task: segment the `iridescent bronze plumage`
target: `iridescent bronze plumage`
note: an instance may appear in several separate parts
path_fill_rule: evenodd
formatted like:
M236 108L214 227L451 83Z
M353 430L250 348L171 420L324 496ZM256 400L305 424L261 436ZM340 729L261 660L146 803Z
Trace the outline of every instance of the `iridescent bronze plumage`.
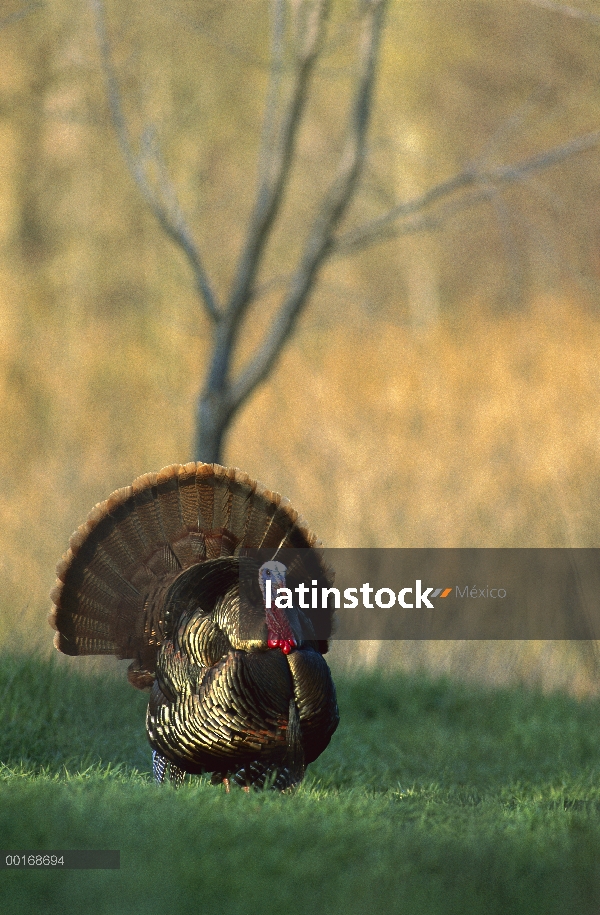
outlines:
M153 752L155 778L180 782L186 773L212 772L213 780L284 789L300 781L306 766L323 752L339 722L334 687L324 656L331 627L331 613L325 615L325 628L316 639L309 612L286 611L284 640L277 640L269 629L258 581L259 563L244 554L251 548L311 550L313 575L327 586L332 579L319 557L317 540L285 499L267 490L238 470L200 463L167 467L157 474L146 474L95 507L70 540L70 548L59 565L50 621L56 631L55 647L68 654L110 654L132 659L128 674L132 686L150 690L146 729ZM240 595L240 580L254 582L254 592ZM268 646L285 643L286 653Z

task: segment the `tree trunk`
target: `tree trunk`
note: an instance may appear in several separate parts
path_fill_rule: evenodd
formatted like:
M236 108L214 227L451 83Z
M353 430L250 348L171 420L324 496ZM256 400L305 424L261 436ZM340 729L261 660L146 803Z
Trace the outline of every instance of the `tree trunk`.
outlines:
M223 396L209 391L204 391L199 395L196 417L194 460L209 463L222 463L224 438L232 415L224 407Z

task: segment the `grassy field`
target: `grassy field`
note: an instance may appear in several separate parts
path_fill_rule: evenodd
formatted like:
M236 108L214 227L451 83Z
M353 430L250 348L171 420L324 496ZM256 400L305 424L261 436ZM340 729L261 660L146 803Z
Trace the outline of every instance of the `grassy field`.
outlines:
M121 871L70 871L58 873L0 871L0 909L5 913L45 912L147 913L315 913L513 913L555 915L597 913L600 909L600 705L597 700L579 701L563 694L544 695L515 687L495 690L417 675L337 675L342 723L327 752L309 770L304 785L292 796L229 794L197 778L178 792L152 784L144 732L144 698L111 672L86 673L60 661L4 654L0 669L0 842L3 849L118 848L121 852Z

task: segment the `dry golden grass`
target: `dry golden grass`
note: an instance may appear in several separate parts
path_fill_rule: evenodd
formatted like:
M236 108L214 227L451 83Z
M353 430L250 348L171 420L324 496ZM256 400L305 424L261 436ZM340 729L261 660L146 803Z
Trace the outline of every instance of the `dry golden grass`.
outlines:
M235 460L243 447L249 471L275 480L297 502L329 544L338 546L503 547L597 546L600 542L600 528L594 498L598 478L597 455L600 424L597 414L600 374L597 360L600 326L596 319L564 302L542 301L528 311L492 320L474 306L471 317L442 321L419 335L404 327L377 322L316 335L307 326L301 340L286 355L277 376L238 421L229 446L229 456ZM281 421L276 422L276 447L270 443L270 417L284 418L286 434L280 435Z
M272 379L238 417L227 444L226 459L288 495L330 546L598 546L600 531L595 499L598 483L598 418L600 321L569 302L543 300L523 312L492 318L474 303L471 318L445 320L418 332L388 321L373 321L353 312L342 325L318 323L319 305L310 311ZM66 547L69 532L84 519L91 505L140 473L190 458L194 401L207 348L200 338L186 332L172 305L153 313L100 316L81 312L40 325L22 314L8 321L0 354L0 402L4 432L0 444L0 467L4 484L1 531L2 583L0 638L13 640L15 631L26 633L30 643L50 644L45 618L54 565ZM575 645L459 643L415 644L336 647L339 662L424 664L456 674L501 682L516 678L547 687L563 686L579 694L594 688L595 658ZM10 297L4 286L5 313L10 314Z

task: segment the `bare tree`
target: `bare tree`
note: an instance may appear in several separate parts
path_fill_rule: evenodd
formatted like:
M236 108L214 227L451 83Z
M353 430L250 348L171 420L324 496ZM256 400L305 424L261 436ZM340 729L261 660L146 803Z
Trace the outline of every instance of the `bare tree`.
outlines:
M42 9L44 5L40 0L37 2L32 2L27 4L17 11L0 16L0 29L13 24L28 16L32 12Z
M298 134L311 92L311 81L322 50L330 0L271 0L271 62L261 139L256 195L230 289L225 301L220 301L156 146L149 142L150 128L142 133L141 151L136 151L126 119L108 37L102 0L92 0L111 116L125 161L138 188L162 229L184 253L192 271L198 295L211 326L212 351L197 405L195 459L220 463L225 435L236 412L271 372L315 286L321 268L330 257L351 254L385 238L433 229L458 211L485 201L498 205L501 189L600 144L600 129L515 163L488 168L484 156L451 178L408 201L398 203L374 220L344 231L341 224L357 192L367 153L367 131L372 110L387 0L361 0L359 22L360 33L348 121L333 180L321 199L296 265L287 276L276 280L283 290L275 318L242 369L234 375L232 365L240 340L240 331L248 310L264 289L256 284L276 224L295 162ZM289 72L291 58L290 88L283 92L283 71Z

